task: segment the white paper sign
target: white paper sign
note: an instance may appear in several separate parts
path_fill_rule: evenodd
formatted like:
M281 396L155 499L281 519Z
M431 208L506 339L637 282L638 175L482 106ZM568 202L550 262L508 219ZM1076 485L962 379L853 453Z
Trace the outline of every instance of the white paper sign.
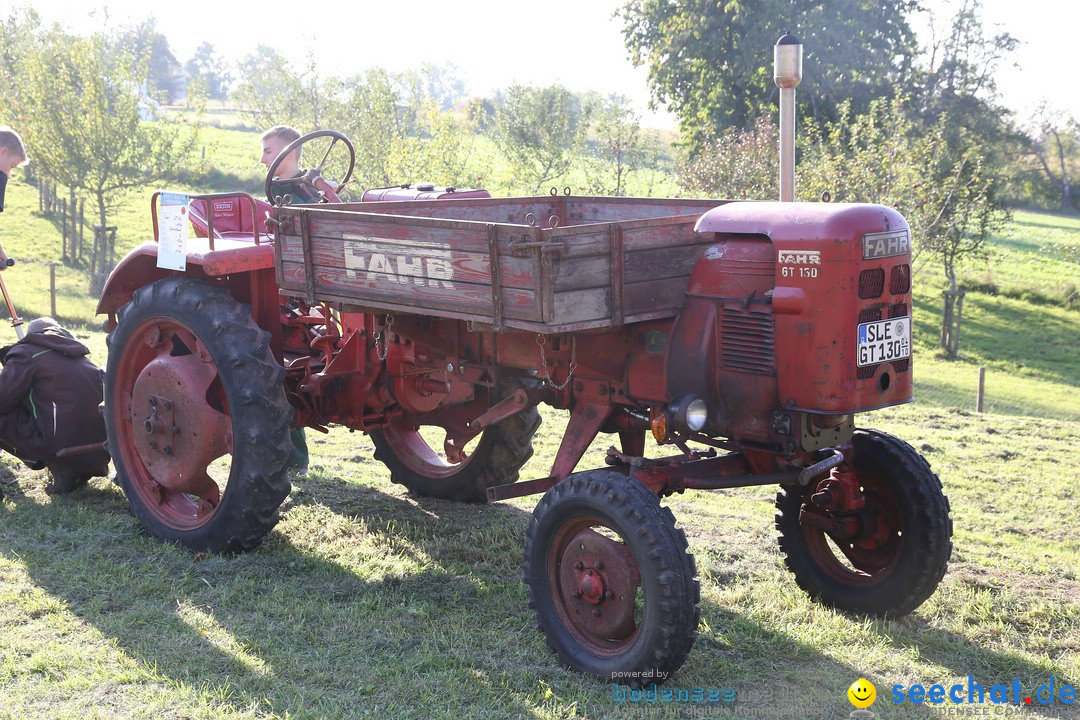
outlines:
M160 196L160 202L158 210L158 246L157 267L181 271L186 270L186 247L188 235L188 196L184 194L163 192Z

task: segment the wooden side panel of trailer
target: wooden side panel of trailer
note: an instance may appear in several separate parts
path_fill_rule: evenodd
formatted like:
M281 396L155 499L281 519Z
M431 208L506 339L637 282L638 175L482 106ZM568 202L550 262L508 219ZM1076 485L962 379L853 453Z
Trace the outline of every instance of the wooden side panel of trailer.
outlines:
M619 326L624 323L675 316L682 307L690 271L711 242L711 235L698 235L693 229L699 215L717 201L551 197L422 202L396 202L276 208L279 225L275 235L278 282L283 292L315 301L334 301L376 312L405 312L466 320L494 327L550 333ZM618 215L647 216L660 212L660 216L613 220ZM574 224L567 224L558 213L569 213Z

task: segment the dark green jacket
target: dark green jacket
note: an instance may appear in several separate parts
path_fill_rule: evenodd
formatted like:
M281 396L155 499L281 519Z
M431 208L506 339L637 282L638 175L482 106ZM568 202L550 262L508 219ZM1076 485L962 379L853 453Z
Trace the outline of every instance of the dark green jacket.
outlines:
M0 376L0 416L4 416L4 440L15 448L19 456L49 463L60 449L105 442L105 426L98 407L103 397L102 371L87 357L89 350L85 345L51 328L44 332L29 334L17 343L0 349L0 362L4 363ZM106 465L109 457L103 450L79 457L79 464Z

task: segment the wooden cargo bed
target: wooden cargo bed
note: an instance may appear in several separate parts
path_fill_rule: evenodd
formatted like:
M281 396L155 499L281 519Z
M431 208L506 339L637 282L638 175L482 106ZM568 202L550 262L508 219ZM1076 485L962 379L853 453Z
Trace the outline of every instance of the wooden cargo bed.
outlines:
M493 327L550 333L599 328L676 315L683 304L690 271L711 240L692 230L701 214L724 201L550 196L544 197L366 203L275 208L280 225L275 237L277 280L283 292L316 301L338 301L363 310L412 313L466 320Z

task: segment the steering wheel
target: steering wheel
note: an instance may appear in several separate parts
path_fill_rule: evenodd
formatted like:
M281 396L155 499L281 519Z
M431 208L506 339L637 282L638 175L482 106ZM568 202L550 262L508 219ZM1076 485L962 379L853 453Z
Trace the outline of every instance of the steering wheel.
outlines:
M331 152L339 140L343 142L349 153L349 164L344 178L337 184L340 189L351 178L355 163L355 150L349 139L343 134L334 130L318 130L299 137L282 150L270 166L267 173L264 186L265 194L272 205L277 203L272 191L275 183L289 183L311 197L311 202L315 202L320 197L316 182L323 179L322 171ZM332 137L333 139L317 166L305 170L297 177L275 179L275 172L288 155L310 141L320 137Z

